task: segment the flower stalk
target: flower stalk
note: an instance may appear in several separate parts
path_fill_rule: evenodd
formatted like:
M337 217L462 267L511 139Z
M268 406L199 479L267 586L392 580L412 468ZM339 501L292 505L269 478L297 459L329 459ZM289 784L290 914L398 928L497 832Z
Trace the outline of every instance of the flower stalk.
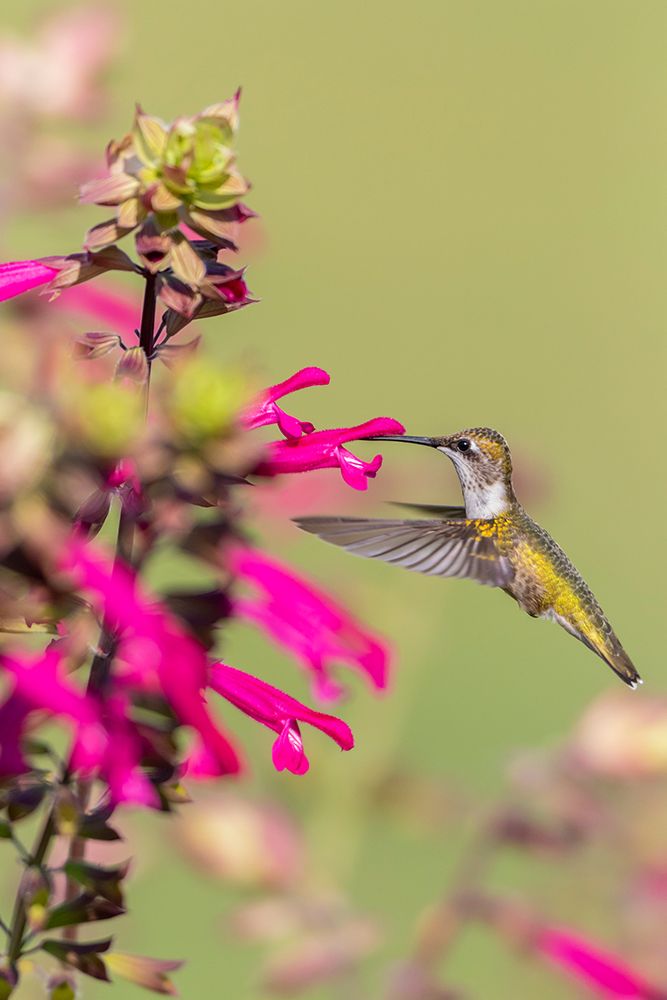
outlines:
M316 728L344 752L355 745L345 721L311 707L250 672L214 659L215 632L237 619L263 631L311 674L317 700L336 701L345 689L332 672L345 665L363 672L376 689L386 685L388 657L385 645L330 596L247 545L243 486L287 473L337 469L353 489L365 489L381 466L381 455L366 463L347 447L368 434L401 433L401 424L386 417L326 432L286 412L277 402L290 393L330 383L328 373L314 366L305 367L251 399L245 378L192 358L200 337L181 343L178 336L189 323L232 313L252 303L242 269L229 266L226 255L236 252L236 229L255 215L239 201L250 187L236 167L233 144L238 128L238 96L168 126L138 110L133 131L107 150L108 175L83 187L81 201L114 207L115 216L90 229L81 252L0 266L0 300L38 288L85 312L100 308L105 328L80 334L77 360L63 349L61 370L31 359L23 368L46 372L37 400L9 400L0 416L0 537L11 541L0 553L0 631L46 633L43 650L13 644L0 650L4 700L0 705L0 822L5 840L15 840L14 823L41 808L44 818L33 851L22 859L30 874L18 887L9 933L8 970L0 970L0 990L8 997L16 985L21 954L43 951L76 973L108 981L111 972L161 993L174 993L168 974L179 964L114 953L111 939L78 941L79 926L123 914L126 867L104 868L87 859L87 841L120 839L108 820L125 803L169 812L185 801L180 779L209 780L244 772L244 758L208 707L211 694L267 731L274 770L304 776L310 768L301 727ZM143 586L142 562L157 544L197 560L214 583L207 591L152 594ZM139 327L104 294L86 293L86 284L116 270L139 275L145 284ZM62 774L47 785L32 732L43 719L60 721L71 730L71 749ZM47 858L56 834L69 836L64 899L56 897ZM117 537L112 551L93 540L116 505L119 509ZM152 420L145 419L152 364L158 358L170 369L151 392ZM253 436L256 429L274 424L284 439L263 444ZM137 261L117 245L133 233ZM36 350L43 338L25 337L23 350ZM184 751L180 730L194 734ZM119 328L108 331L109 317L118 317ZM98 804L90 804L96 786L102 790ZM91 362L86 379L75 368ZM37 299L33 311L52 308ZM236 587L255 593L240 597Z

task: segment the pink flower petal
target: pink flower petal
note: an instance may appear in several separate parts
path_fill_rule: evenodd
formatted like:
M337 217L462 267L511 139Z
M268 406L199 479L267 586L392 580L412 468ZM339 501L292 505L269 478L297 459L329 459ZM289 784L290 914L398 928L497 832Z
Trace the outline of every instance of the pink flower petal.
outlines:
M272 748L272 760L276 770L281 771L286 769L297 775L304 774L309 770L310 764L305 754L299 726L295 720L288 720L285 724L281 733Z
M312 423L301 421L287 413L277 405L276 401L286 395L298 390L318 385L327 385L331 378L325 370L315 367L307 367L261 393L246 411L243 418L245 425L251 429L274 423L278 425L282 433L288 438L297 439L303 433L310 434L314 429Z
M85 315L106 324L125 338L132 334L139 323L141 312L141 299L134 295L114 290L100 281L72 286L63 290L62 294L51 303L54 308L64 309Z
M215 691L246 714L279 734L272 752L274 764L278 770L288 769L297 774L303 774L308 770L309 764L303 748L298 721L304 722L318 729L330 737L344 750L350 750L354 744L353 735L346 723L336 717L316 711L256 677L219 662L211 668L210 685Z
M55 268L50 267L38 260L23 261L0 264L0 301L4 301L51 281L59 271Z
M546 957L580 982L586 985L599 995L605 997L622 997L628 1000L666 1000L667 992L655 988L622 959L611 953L602 950L585 939L564 929L548 928L542 930L537 941L537 948Z
M107 626L120 633L119 657L125 661L127 672L133 683L160 690L172 707L182 723L194 729L206 750L205 766L202 758L193 760L192 767L200 776L212 776L239 772L240 759L230 742L218 728L207 710L204 695L208 672L208 662L205 648L184 632L176 620L158 603L149 601L140 591L132 574L126 567L115 565L104 553L74 536L61 562L62 569L71 573L104 615Z
M286 648L306 666L314 680L317 697L327 701L337 698L343 689L330 675L331 662L341 661L357 668L379 689L386 688L389 662L388 649L349 613L324 592L277 562L250 548L237 547L226 554L227 564L232 573L259 591L259 598L238 598L233 602L236 615L259 626L275 641Z
M272 476L281 474L303 472L327 468L339 468L345 481L355 489L366 490L368 478L374 478L383 461L378 454L369 462L360 459L341 445L351 441L384 434L401 434L405 431L401 424L390 418L375 418L355 427L316 431L299 438L273 442L268 445L268 454L257 470L257 474Z
M21 741L27 722L27 718L34 710L34 704L17 691L15 685L9 693L5 701L0 707L0 776L4 777L20 775L29 770L29 766L23 755L21 748Z
M92 769L99 764L108 746L108 741L95 703L81 690L75 687L65 676L61 661L62 655L59 648L53 644L42 653L30 654L23 652L4 653L0 657L0 667L12 676L14 681L14 690L3 706L4 719L15 724L9 727L9 737L2 733L0 740L3 744L3 757L10 751L4 745L5 738L15 739L18 721L16 714L26 716L29 711L41 711L50 716L64 717L76 730L76 746L73 765L77 768ZM18 758L14 753L12 762L17 763ZM12 700L17 698L17 702L12 706Z

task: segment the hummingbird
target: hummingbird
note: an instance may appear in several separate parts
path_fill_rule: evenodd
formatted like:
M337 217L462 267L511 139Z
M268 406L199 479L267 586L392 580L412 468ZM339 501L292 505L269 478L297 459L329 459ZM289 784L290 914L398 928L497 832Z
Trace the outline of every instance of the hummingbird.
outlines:
M476 428L441 437L394 435L371 437L366 440L403 442L426 446L440 451L453 461L463 494L464 506L397 504L422 515L421 519L378 519L318 516L296 518L295 523L302 529L360 556L378 559L427 575L470 579L505 591L530 617L552 619L592 650L633 690L642 681L585 580L553 538L529 516L517 498L513 487L511 454L504 436L490 428Z

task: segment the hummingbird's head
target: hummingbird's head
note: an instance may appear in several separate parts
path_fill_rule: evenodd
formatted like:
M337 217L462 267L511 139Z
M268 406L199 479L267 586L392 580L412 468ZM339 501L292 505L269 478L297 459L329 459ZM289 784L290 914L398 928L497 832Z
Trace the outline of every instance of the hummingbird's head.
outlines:
M472 428L445 437L433 439L433 446L447 455L454 463L463 491L467 515L471 517L490 518L505 512L514 500L511 455L506 441L500 433L490 428Z
M503 436L492 428L474 428L461 431L455 434L441 437L421 437L401 436L379 437L375 440L389 440L420 444L435 448L448 456L454 464L460 481L468 517L488 519L506 512L515 500L512 484L512 466L509 448Z

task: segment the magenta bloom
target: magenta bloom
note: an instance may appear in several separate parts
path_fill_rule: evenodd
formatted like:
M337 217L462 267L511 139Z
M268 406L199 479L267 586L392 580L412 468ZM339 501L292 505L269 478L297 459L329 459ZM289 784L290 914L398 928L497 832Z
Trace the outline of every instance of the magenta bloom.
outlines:
M13 777L27 772L30 768L23 755L21 745L21 740L26 728L29 716L34 710L34 706L31 701L21 694L14 685L4 702L0 707L0 777Z
M350 750L354 744L352 732L344 722L336 717L315 711L276 688L253 676L219 662L211 668L210 685L219 694L249 716L276 732L278 737L273 746L272 759L277 770L289 770L295 774L304 774L309 768L309 762L304 750L298 721L304 722L322 731L332 739L344 750Z
M0 655L0 667L13 678L14 687L0 710L0 716L5 724L0 735L2 768L6 774L21 764L20 750L16 748L30 712L41 711L51 716L64 717L77 731L76 765L86 769L97 765L106 749L106 740L95 703L67 680L61 661L62 655L58 648L52 646L41 653L30 655L23 652Z
M614 954L603 951L582 938L565 929L547 928L540 932L536 944L538 951L582 984L586 985L597 995L607 998L621 997L630 1000L667 1000L667 992L648 984L644 978Z
M367 490L367 478L374 478L382 463L382 457L378 454L369 462L363 461L344 447L345 443L374 435L405 433L400 423L390 418L380 417L350 428L317 431L300 438L273 442L268 445L268 454L257 470L258 474L272 476L285 473L295 473L327 468L339 468L345 482L356 490Z
M201 777L210 777L239 772L240 766L239 757L230 742L218 728L206 708L204 692L207 683L208 665L205 649L193 638L185 633L176 620L162 607L141 594L130 571L121 566L112 567L111 561L102 553L76 537L71 540L68 552L62 561L62 569L73 573L79 584L103 613L108 627L121 635L117 654L126 671L119 680L127 686L161 692L172 707L182 724L190 726L196 734L198 742L190 762L189 772Z
M244 305L252 301L249 296L249 290L244 278L244 270L235 270L226 265L217 264L207 268L207 272L215 278L214 282L217 293L231 305Z
M141 307L141 300L131 295L114 290L100 282L75 285L64 290L62 295L52 301L54 307L68 310L85 315L110 326L114 330L121 331L124 335L131 334L136 327L138 314Z
M238 547L229 554L229 567L236 576L250 585L259 593L259 597L235 599L234 610L238 616L259 626L276 642L285 648L304 664L314 678L315 696L321 700L332 700L340 696L342 689L331 675L331 663L336 662L346 663L360 670L378 690L386 687L389 656L386 647L367 631L343 608L338 605L326 594L308 582L294 575L291 571L253 549Z
M252 429L271 424L276 424L287 439L295 439L301 437L302 433L309 434L315 429L312 423L301 421L287 413L277 405L277 400L300 389L318 385L327 385L331 381L328 373L318 367L306 367L279 383L263 391L248 408L242 418L246 427Z
M34 288L49 282L58 274L58 270L45 264L39 260L22 261L0 264L0 301L4 301L22 294Z
M280 734L274 750L274 761L279 769L288 768L296 773L304 773L309 766L302 747L298 721L306 722L319 728L347 750L353 745L350 730L342 721L315 711L251 675L220 664L210 667L205 648L184 631L176 619L161 605L142 595L131 572L125 567L112 564L111 559L77 536L72 539L60 566L72 575L104 617L107 627L119 635L114 674L114 697L103 705L102 719L110 738L111 751L122 742L123 746L114 759L104 759L103 768L117 801L131 801L151 805L154 795L138 765L141 758L139 739L128 720L129 692L136 690L160 693L168 702L181 723L193 729L197 741L186 763L187 774L201 778L237 773L241 768L240 756L207 710L205 691L210 685L238 708Z

